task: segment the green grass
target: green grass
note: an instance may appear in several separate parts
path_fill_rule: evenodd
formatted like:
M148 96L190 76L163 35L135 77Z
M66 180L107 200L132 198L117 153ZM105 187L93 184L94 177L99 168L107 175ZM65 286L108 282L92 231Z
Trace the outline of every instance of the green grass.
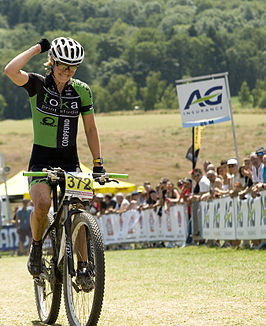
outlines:
M181 325L248 325L252 326L265 325L265 273L266 267L265 252L261 251L225 249L213 249L205 247L188 247L183 249L157 249L114 251L106 252L106 288L103 309L99 325L106 326ZM15 326L42 325L38 320L33 296L32 281L26 270L26 257L9 257L5 256L0 259L0 290L1 294L0 299L1 313L0 326L10 325ZM65 314L63 307L56 325L67 325Z

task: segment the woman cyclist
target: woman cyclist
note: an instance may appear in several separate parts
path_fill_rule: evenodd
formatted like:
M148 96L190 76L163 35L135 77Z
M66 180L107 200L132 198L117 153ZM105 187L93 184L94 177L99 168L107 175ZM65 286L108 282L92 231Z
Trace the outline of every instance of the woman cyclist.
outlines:
M44 168L59 167L67 171L79 171L79 162L76 143L78 120L81 113L88 144L93 158L93 173L105 173L102 163L100 144L97 128L94 119L91 89L86 84L72 77L84 58L84 49L78 42L70 38L60 37L50 42L46 39L42 39L35 45L20 54L10 61L5 68L5 73L15 84L26 89L30 97L34 134L34 142L29 165L29 171L40 171ZM31 216L32 242L28 264L28 271L36 278L41 272L42 236L48 224L47 216L51 203L50 188L48 184L43 182L38 178L33 178L29 180L30 186L30 195L34 205L34 210ZM48 51L48 61L46 65L49 69L49 73L44 77L35 73L28 73L21 70L34 55ZM84 266L84 262L80 262L82 269Z

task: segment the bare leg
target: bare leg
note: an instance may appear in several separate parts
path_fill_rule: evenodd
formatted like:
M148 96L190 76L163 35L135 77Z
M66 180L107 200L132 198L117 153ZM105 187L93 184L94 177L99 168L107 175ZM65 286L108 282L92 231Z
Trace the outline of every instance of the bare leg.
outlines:
M30 191L30 195L34 205L34 209L31 215L31 222L32 238L36 241L40 241L44 232L48 225L48 220L47 216L51 203L51 193L50 188L47 184L43 183L37 183L31 187Z

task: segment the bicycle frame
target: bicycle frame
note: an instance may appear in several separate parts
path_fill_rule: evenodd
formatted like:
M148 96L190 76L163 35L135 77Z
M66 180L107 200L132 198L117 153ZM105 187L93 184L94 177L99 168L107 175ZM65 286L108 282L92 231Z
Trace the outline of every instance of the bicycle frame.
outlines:
M43 236L43 243L48 236L50 231L54 228L56 229L56 236L60 243L60 247L55 249L56 255L55 260L58 268L66 252L67 256L69 269L69 273L72 278L75 274L73 263L72 241L71 238L71 219L73 215L83 212L80 209L76 209L69 211L69 205L72 203L79 202L76 198L70 199L72 200L66 199L64 193L58 203L57 184L52 184L53 202L54 212L53 217L54 215L54 221L46 230ZM90 257L90 252L88 252L88 257ZM61 228L62 230L61 234L59 233Z

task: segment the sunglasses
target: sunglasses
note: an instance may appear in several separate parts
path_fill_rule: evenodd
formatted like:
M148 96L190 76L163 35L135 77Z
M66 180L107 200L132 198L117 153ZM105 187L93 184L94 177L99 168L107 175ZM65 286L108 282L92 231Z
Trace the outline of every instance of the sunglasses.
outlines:
M75 72L77 70L78 66L79 65L69 65L57 62L56 61L56 66L57 66L59 70L65 71L68 70L72 72Z
M258 151L257 156L261 156L264 155L264 152L259 152Z
M199 174L194 174L194 177L199 177L201 175Z
M230 168L236 166L233 164L229 164L228 167Z

